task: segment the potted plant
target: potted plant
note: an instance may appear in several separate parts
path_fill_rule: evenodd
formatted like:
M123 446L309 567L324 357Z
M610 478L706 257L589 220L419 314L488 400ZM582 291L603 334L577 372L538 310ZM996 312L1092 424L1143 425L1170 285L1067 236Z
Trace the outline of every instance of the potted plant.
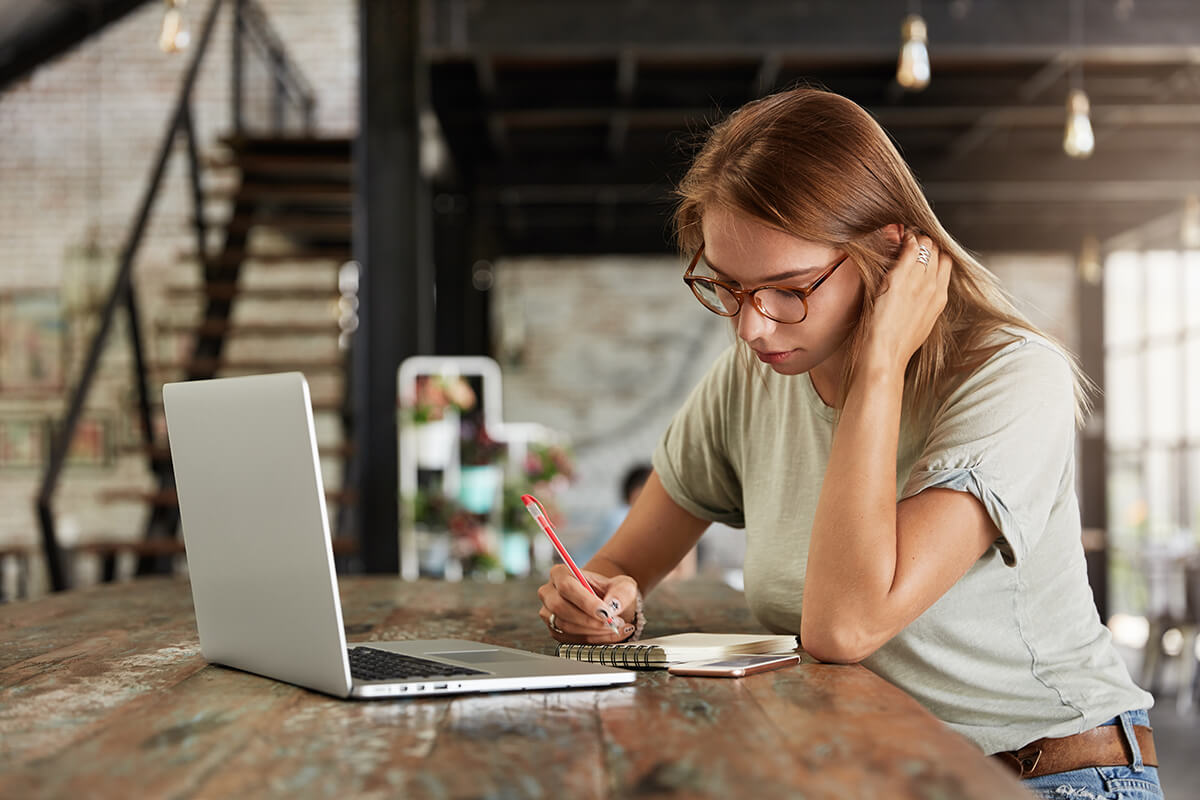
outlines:
M412 514L420 574L425 576L446 577L447 567L451 557L450 521L461 510L456 502L439 490L429 489L419 489L412 498Z
M495 505L499 495L503 476L502 460L507 448L503 443L492 439L482 421L477 419L469 419L462 422L462 437L460 441L460 457L461 463L459 500L467 510L480 514L488 514Z
M557 516L554 501L555 495L564 490L575 477L575 469L572 455L568 447L558 444L529 443L521 469L530 491L542 502L551 518ZM553 548L547 537L534 535L531 544L532 568L540 572L546 572L553 560Z
M493 577L501 565L493 535L483 517L467 509L456 499L436 489L421 489L413 497L413 517L418 549L418 558L421 574L453 580L469 575Z
M573 458L568 448L560 445L550 445L531 443L527 449L524 466L525 476L533 487L543 491L557 492L563 490L575 477Z
M445 469L451 461L457 428L457 418L459 414L469 411L475 407L477 399L468 381L460 376L418 375L410 397L403 398L401 404L407 411L407 421L415 427L415 447L418 466L427 469Z
M490 580L503 580L504 574L499 555L495 552L494 537L485 523L478 518L471 518L469 514L461 519L461 526L452 532L452 553L458 560L462 575L474 578L484 578Z
M531 541L541 533L537 524L527 510L521 497L531 491L532 487L525 483L509 483L504 487L502 497L501 523L502 529L501 558L506 574L521 577L529 574L531 570Z

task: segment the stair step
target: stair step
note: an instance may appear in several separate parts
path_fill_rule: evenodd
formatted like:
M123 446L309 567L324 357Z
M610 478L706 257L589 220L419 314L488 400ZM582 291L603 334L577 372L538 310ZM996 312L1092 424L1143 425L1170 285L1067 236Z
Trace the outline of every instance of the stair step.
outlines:
M162 323L158 326L160 331L177 334L192 333L203 336L224 336L232 338L282 338L340 334L340 329L335 320L317 323L241 323L224 320L206 320L199 323Z
M325 288L315 286L251 287L244 287L234 282L211 282L193 287L177 286L168 287L167 292L168 297L176 298L203 295L213 299L231 300L235 298L270 300L313 300L330 301L340 297L336 285Z
M226 230L233 232L244 232L256 227L268 227L282 231L317 236L337 236L350 237L353 232L353 223L351 219L327 215L310 215L294 214L278 215L257 213L249 216L236 216L226 224Z
M84 553L104 557L125 553L132 553L139 556L164 556L181 554L185 552L183 539L156 538L145 540L94 540L74 545L69 548L72 553Z
M341 414L346 402L340 397L328 397L326 398L311 398L311 406L314 414ZM151 392L150 405L153 413L162 414L162 404L161 393Z
M251 136L232 134L219 138L220 143L226 147L239 153L280 152L296 152L309 153L318 152L343 155L348 158L352 157L353 149L353 139L346 137L321 137L306 135Z
M124 454L140 454L151 457L158 461L165 461L171 459L169 445L158 445L132 444L117 447L118 451ZM353 445L349 443L339 443L341 444L318 445L318 455L323 458L334 459L345 459L353 453Z
M323 183L247 183L240 186L211 190L205 193L208 199L222 201L231 201L235 199L292 204L305 204L343 206L349 211L353 202L354 192L347 182Z
M166 556L186 554L183 538L157 538L146 540L95 540L65 548L72 552L94 555L102 558L125 553L131 553L138 556ZM356 553L358 549L357 541L350 537L333 537L331 542L334 555L344 555Z
M173 489L150 490L124 488L101 490L99 494L100 503L111 504L126 502L136 502L149 504L159 507L173 507L178 505L177 491ZM325 496L328 503L340 505L350 505L356 503L356 494L351 490L325 490Z
M313 246L286 253L277 252L267 253L255 253L242 250L232 250L208 257L205 261L205 265L217 268L236 266L249 262L263 264L336 261L344 262L353 258L350 247L330 245L332 246ZM178 260L194 262L198 261L195 249L179 251Z
M236 373L252 374L288 372L301 372L306 374L345 371L346 365L341 357L334 359L309 359L256 361L248 360L229 361L221 358L204 358L175 363L160 363L154 366L155 372L184 372L195 375L208 375L218 373L225 375Z
M290 154L263 153L242 155L233 158L221 157L204 158L203 163L205 168L217 170L240 169L244 177L248 174L261 175L285 175L291 177L330 177L349 181L353 179L353 162L349 157L338 154Z

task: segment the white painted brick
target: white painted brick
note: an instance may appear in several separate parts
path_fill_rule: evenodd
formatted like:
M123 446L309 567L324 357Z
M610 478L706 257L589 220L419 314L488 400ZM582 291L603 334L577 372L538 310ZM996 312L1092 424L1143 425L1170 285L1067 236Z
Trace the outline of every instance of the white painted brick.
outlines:
M152 2L44 65L0 95L0 290L59 287L72 268L71 253L80 249L90 224L97 224L100 244L116 256L140 203L191 53L170 57L156 48L163 7ZM317 132L326 135L350 135L357 125L357 4L349 0L261 0L262 7L317 95ZM176 252L191 245L191 204L181 138L176 144L141 250L135 273L147 333L153 333L156 321L178 315L166 306L162 292L169 283L186 280L195 269L173 263ZM137 505L98 505L96 491L114 485L150 485L145 466L140 458L124 458L109 472L67 471L54 504L61 518L78 520L82 535L140 535L145 509ZM203 152L219 152L218 137L230 133L230 20L224 11L194 89L192 110ZM0 470L0 543L38 543L33 499L41 472ZM128 401L131 386L127 339L121 326L95 385L88 407L110 412ZM33 402L0 395L0 414L31 410L58 417L63 411L63 397ZM191 3L187 8L195 37L209 3ZM151 354L171 348L148 335L147 347ZM45 588L41 562L33 574L35 590Z

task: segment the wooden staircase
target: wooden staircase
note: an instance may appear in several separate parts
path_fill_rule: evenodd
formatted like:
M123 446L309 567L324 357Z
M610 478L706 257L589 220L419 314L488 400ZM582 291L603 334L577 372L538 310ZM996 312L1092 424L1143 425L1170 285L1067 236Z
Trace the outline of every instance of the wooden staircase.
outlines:
M151 372L155 444L132 449L148 460L158 485L109 488L98 495L100 503L138 503L149 510L145 535L141 541L94 540L74 549L101 557L105 581L114 578L118 556L128 552L138 556L138 574L170 571L174 560L183 550L175 489L161 406L161 383L265 372L301 371L313 386L313 404L336 554L354 553L356 545L341 529L345 511L355 503L354 492L343 487L350 451L346 434L349 420L345 402L346 353L338 350L338 270L351 258L352 214L352 158L349 138L226 138L224 155L204 161L209 178L220 177L224 188L205 193L206 206L223 206L228 209L221 231L207 231L205 252L181 253L179 281L168 286L165 295L171 316L155 324L156 345L173 344L168 357L160 357ZM215 233L219 246L210 247Z

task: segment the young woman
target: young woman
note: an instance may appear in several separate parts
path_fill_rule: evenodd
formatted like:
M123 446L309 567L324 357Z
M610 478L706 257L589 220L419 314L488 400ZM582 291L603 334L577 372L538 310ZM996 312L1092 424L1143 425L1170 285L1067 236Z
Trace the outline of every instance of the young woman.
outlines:
M620 634L606 627L597 602L559 565L539 592L542 618L559 641L611 642L641 634L641 598L691 549L711 520L746 528L745 595L753 613L770 630L797 634L805 651L824 662L860 663L908 692L943 721L1013 767L1033 788L1144 792L1127 796L1161 797L1146 712L1153 698L1135 686L1097 615L1086 575L1074 478L1074 431L1085 410L1084 380L1069 357L1017 313L993 277L942 228L907 167L881 128L854 102L826 92L800 88L751 103L714 128L681 184L675 222L680 248L691 261L684 279L704 307L731 320L738 340L701 381L666 431L653 457L655 471L623 525L586 567L589 579L619 619Z

